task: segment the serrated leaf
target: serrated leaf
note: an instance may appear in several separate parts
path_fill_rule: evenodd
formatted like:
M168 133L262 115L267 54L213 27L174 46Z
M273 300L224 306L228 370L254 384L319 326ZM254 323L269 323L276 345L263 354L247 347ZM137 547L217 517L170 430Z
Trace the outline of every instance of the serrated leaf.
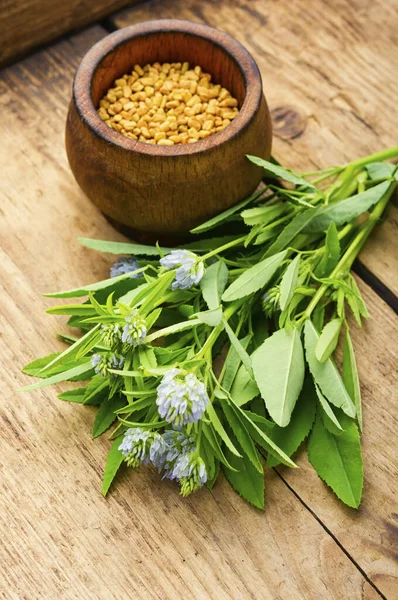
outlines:
M340 201L320 206L313 212L313 219L302 229L306 233L326 230L332 221L337 226L353 220L366 211L380 200L389 191L390 186L394 184L389 181L385 181L365 191Z
M58 398L62 400L74 403L78 403L82 404L84 400L86 389L85 387L81 388L77 388L58 394Z
M234 402L237 406L241 406L245 404L261 393L260 392L255 381L249 374L243 364L237 372L231 388L230 393L233 398Z
M264 190L259 191L241 202L217 215L211 219L200 225L191 230L191 233L197 234L202 233L216 227L225 221L231 216L261 196L264 192Z
M251 226L258 225L260 224L264 226L276 219L286 212L286 204L278 204L276 205L264 206L256 207L244 210L241 215L246 225Z
M159 256L159 249L155 246L151 246L121 242L106 241L88 238L79 237L78 240L82 245L94 250L106 253L125 255L148 256ZM163 254L171 253L171 248L160 248Z
M84 404L90 405L94 405L99 404L103 401L106 390L109 386L109 378L105 378L98 374L91 379L85 390Z
M53 362L53 360L61 354L59 351L58 353L54 353L44 357L34 360L29 363L22 369L23 373L31 376L43 378L47 378L49 375L44 372L44 368L49 364Z
M88 296L89 292L94 292L114 287L119 282L130 278L132 282L137 282L137 279L131 279L132 271L113 278L109 278L98 282L77 288L58 292L42 294L46 297L61 298L72 298ZM146 266L135 271L136 274L144 272L146 268ZM133 283L130 285L137 285L137 283Z
M58 355L42 369L43 373L51 369L57 365L63 365L74 360L83 357L78 355L81 350L88 348L87 352L94 346L100 338L98 333L99 325L97 325L80 338L71 346Z
M123 436L118 436L113 442L110 451L108 452L102 483L102 494L106 496L119 468L123 462L124 458L122 452L118 449L123 439Z
M264 474L259 472L245 455L238 457L234 455L226 448L226 455L232 466L234 467L235 471L223 468L224 474L234 490L246 500L250 503L258 508L264 508Z
M280 306L281 310L285 309L293 297L294 291L297 285L299 268L300 264L300 255L297 255L289 265L284 274L281 281L280 288Z
M329 432L335 435L339 435L343 432L343 428L341 426L328 401L324 397L316 384L314 384L316 393L321 409L321 417L324 425Z
M62 372L47 378L42 381L38 382L17 390L18 392L22 392L29 391L52 385L58 383L71 380L76 377L93 371L90 361L80 365L74 367Z
M342 324L342 319L336 318L327 323L323 329L321 334L317 342L315 350L315 355L318 360L323 363L331 356L335 349L337 345Z
M224 374L222 382L222 386L226 391L230 391L241 362L240 358L233 346L231 345L228 352L224 365ZM253 335L249 334L241 339L239 341L243 348L246 350L251 339Z
M218 308L220 305L221 297L225 289L228 279L228 269L224 261L220 260L207 267L204 275L200 283L200 285L203 297L210 310Z
M101 404L98 410L94 421L92 433L93 439L101 435L110 427L117 417L115 411L121 408L125 404L125 400L119 396L115 396L110 399L105 399Z
M220 403L222 409L229 424L230 428L233 432L242 451L249 459L252 463L255 469L256 469L261 473L263 473L263 466L259 454L245 425L233 405L230 405L227 401L223 401Z
M300 175L290 170L265 160L261 158L250 155L246 155L249 160L255 164L266 169L266 171L271 173L277 177L284 180L299 186L303 186L314 189L315 187L313 184L305 179Z
M316 406L316 399L314 393L314 387L310 377L306 377L305 381L298 400L294 409L290 423L285 427L280 427L276 425L270 430L268 435L279 448L284 451L287 456L291 457L296 451L305 438L307 437L312 427L315 418ZM273 455L269 454L267 458L267 467L273 467L278 465L281 461Z
M358 508L361 500L363 483L363 466L361 454L359 434L354 422L342 413L343 420L341 424L345 430L340 436L334 436L325 428L319 414L317 417L308 442L308 457L310 462L319 475L332 489L339 498L350 507Z
M296 327L292 330L282 329L277 331L260 346L253 355L252 362L255 379L270 415L279 426L284 427L289 423L293 409L303 385L305 371L304 356L300 333Z
M204 422L202 424L202 430L204 435L213 449L215 456L219 459L221 463L229 469L234 471L234 468L227 459L221 447L216 434L214 430L211 426Z
M275 241L266 252L266 257L272 256L288 247L291 243L304 229L313 218L315 211L310 209L306 209L295 216L283 230Z
M315 275L318 277L326 277L330 275L338 263L340 256L340 243L336 226L334 222L331 222L327 230L325 242L325 248L324 253L320 262L315 270Z
M47 314L63 315L80 316L91 316L95 315L95 311L91 305L87 304L73 304L69 305L62 305L51 307L46 309Z
M354 350L348 328L346 331L343 355L343 379L346 389L354 403L356 410L357 419L360 431L362 431L362 410L360 386Z
M146 343L152 343L156 339L177 333L184 330L188 329L192 329L194 326L202 324L202 321L198 319L191 319L193 320L184 321L156 331L148 336L146 339Z
M222 297L223 301L228 302L242 298L251 294L263 288L271 279L280 265L286 257L287 252L285 251L269 257L246 270L227 288Z
M324 395L330 403L337 407L342 409L348 416L355 417L355 407L345 387L339 372L334 362L331 358L327 359L323 364L316 358L315 350L319 337L319 335L310 319L307 319L305 323L305 342L306 356L309 367L315 381Z

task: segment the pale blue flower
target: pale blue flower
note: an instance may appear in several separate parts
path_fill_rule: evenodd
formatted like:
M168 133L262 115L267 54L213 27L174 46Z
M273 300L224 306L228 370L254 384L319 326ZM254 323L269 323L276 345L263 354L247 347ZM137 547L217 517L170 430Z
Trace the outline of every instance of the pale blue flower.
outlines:
M117 262L112 266L110 270L110 274L111 278L117 277L123 274L126 274L130 272L136 271L139 267L138 263L134 256L126 258L119 258ZM141 273L136 274L132 273L131 278L137 278L141 276Z
M206 409L209 400L206 389L203 383L198 380L195 374L191 373L184 375L183 371L177 368L173 368L166 373L157 389L157 402L159 415L167 421L176 425L182 425L197 422L202 416Z
M124 358L117 355L113 353L94 353L91 359L91 364L94 369L95 373L100 375L104 377L108 376L108 369L122 369L124 362Z
M161 437L163 441L162 450L154 458L151 463L160 470L164 470L163 477L167 478L174 479L173 472L176 459L177 459L184 454L196 451L195 441L192 437L188 437L183 430L170 429L172 430L166 430Z
M163 269L170 270L176 269L175 278L171 286L173 290L179 289L184 290L189 288L199 283L203 276L205 271L203 262L199 260L198 255L186 250L173 250L167 255L159 260Z
M207 474L205 464L202 458L194 452L182 455L176 460L173 472L173 476L179 481L181 488L181 495L186 496L200 488L207 480Z
M139 427L134 428L130 428L124 433L124 437L118 449L122 452L124 459L128 466L135 467L142 463L147 464L150 459L150 452L153 441L153 433L149 430L145 430Z
M138 310L133 309L130 315L125 318L125 324L123 328L122 339L121 337L123 343L127 343L133 347L135 347L141 344L145 343L147 333L146 322L144 318L139 315Z

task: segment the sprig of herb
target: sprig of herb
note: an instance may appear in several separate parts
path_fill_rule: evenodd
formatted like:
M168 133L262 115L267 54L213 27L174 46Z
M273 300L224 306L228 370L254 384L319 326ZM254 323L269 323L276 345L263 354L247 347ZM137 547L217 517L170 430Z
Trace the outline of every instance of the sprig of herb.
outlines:
M119 260L108 280L47 296L62 298L87 298L81 303L51 307L49 313L70 315L69 325L81 328L84 334L63 352L34 361L24 371L42 380L23 389L30 390L64 381L89 380L88 384L60 394L61 400L100 406L93 427L94 438L115 425L110 436L113 441L105 467L103 490L106 494L122 462L132 467L149 462L166 477L177 480L184 496L206 484L211 489L221 469L234 489L256 507L263 507L263 455L269 467L281 463L295 468L292 456L306 437L310 463L344 503L357 508L362 494L363 472L358 428L362 430L360 386L347 318L350 311L359 325L369 315L350 269L356 257L380 218L395 188L398 177L397 167L384 161L398 156L396 147L345 165L305 174L297 174L274 163L248 156L276 181L248 199L192 230L198 237L183 250L84 239L80 242L96 250L134 255L136 259ZM342 377L332 357L340 337L344 338ZM228 231L233 221L235 234Z

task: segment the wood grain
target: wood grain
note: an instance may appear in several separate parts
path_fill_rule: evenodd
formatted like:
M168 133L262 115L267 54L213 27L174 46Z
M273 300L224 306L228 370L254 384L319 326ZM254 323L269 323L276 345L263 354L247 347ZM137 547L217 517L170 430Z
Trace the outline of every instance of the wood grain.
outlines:
M237 0L233 2L208 0L152 0L134 8L123 11L112 18L115 25L121 27L151 18L178 17L206 23L219 28L235 36L252 54L259 66L262 75L264 90L273 119L274 134L273 153L279 160L291 168L306 171L346 162L397 144L395 120L397 115L396 100L398 89L395 71L398 63L398 50L396 20L398 1L366 0L337 0L331 3L326 0ZM391 203L386 220L375 234L375 243L370 242L360 255L361 261L390 289L398 295L398 269L395 241L397 234L398 208Z
M95 22L105 17L114 11L140 0L97 0L93 2L89 0L64 0L58 3L51 0L0 0L0 66L6 65L32 50L37 46L45 44L70 31L75 31L82 27Z
M0 549L0 595L7 599L52 600L56 598L98 600L118 598L210 599L303 600L377 599L378 593L331 537L273 471L266 473L266 511L256 511L233 493L223 479L210 494L206 489L184 501L170 482L160 482L158 475L149 469L125 473L107 501L100 496L100 479L109 442L105 439L91 441L90 430L95 412L89 407L74 406L57 400L54 388L20 396L14 390L27 380L19 371L26 361L60 348L54 334L62 328L62 320L45 315L43 309L52 302L41 297L39 292L76 286L106 276L109 260L76 244L77 235L121 239L77 187L68 168L63 147L63 128L72 77L79 56L104 33L95 27L34 56L1 73L0 114L2 174L0 228L0 259L1 269L0 352L2 359L1 435L2 481L0 488L0 526L2 542Z
M262 90L261 76L255 63L247 51L230 36L201 24L161 19L116 31L94 47L84 58L74 80L73 95L67 119L66 146L70 166L81 188L103 213L138 233L153 234L152 242L168 243L171 234L182 234L248 197L255 191L263 176L263 170L246 159L246 153L266 159L270 158L272 133L269 111ZM226 129L192 144L179 144L171 147L148 144L122 136L101 120L96 111L100 100L108 90L114 80L131 70L133 64L168 63L188 61L193 66L198 64L212 75L214 81L227 89L239 100L240 112ZM258 136L259 129L265 134Z

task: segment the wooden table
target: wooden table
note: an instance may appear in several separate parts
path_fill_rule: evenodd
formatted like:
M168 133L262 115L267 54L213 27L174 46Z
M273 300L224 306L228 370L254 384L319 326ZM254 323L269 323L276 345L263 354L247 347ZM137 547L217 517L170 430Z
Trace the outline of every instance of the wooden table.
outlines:
M77 245L77 236L122 239L80 191L69 170L64 150L63 133L73 74L83 54L108 31L102 24L95 24L25 58L0 72L1 181L0 230L1 299L0 312L0 352L2 368L0 523L0 597L8 599L197 599L342 600L398 598L397 537L397 383L396 358L397 322L392 307L398 288L398 264L394 244L397 233L397 208L391 203L386 220L376 231L356 265L359 285L372 315L361 332L353 325L363 394L365 483L363 502L358 512L342 506L309 466L303 454L298 457L299 470L278 469L265 472L266 506L264 513L252 508L232 492L225 480L184 500L175 486L148 469L125 473L108 499L100 497L100 480L109 443L105 437L92 442L89 431L94 417L93 409L60 402L51 388L20 396L14 389L28 382L20 371L26 361L62 348L54 335L65 328L63 320L43 314L52 301L41 296L42 292L74 287L106 277L111 259ZM178 17L205 22L230 32L252 52L259 65L275 126L273 154L287 166L306 171L353 159L396 143L397 89L396 0L279 0L152 0L115 15L106 22L108 30L149 18Z

